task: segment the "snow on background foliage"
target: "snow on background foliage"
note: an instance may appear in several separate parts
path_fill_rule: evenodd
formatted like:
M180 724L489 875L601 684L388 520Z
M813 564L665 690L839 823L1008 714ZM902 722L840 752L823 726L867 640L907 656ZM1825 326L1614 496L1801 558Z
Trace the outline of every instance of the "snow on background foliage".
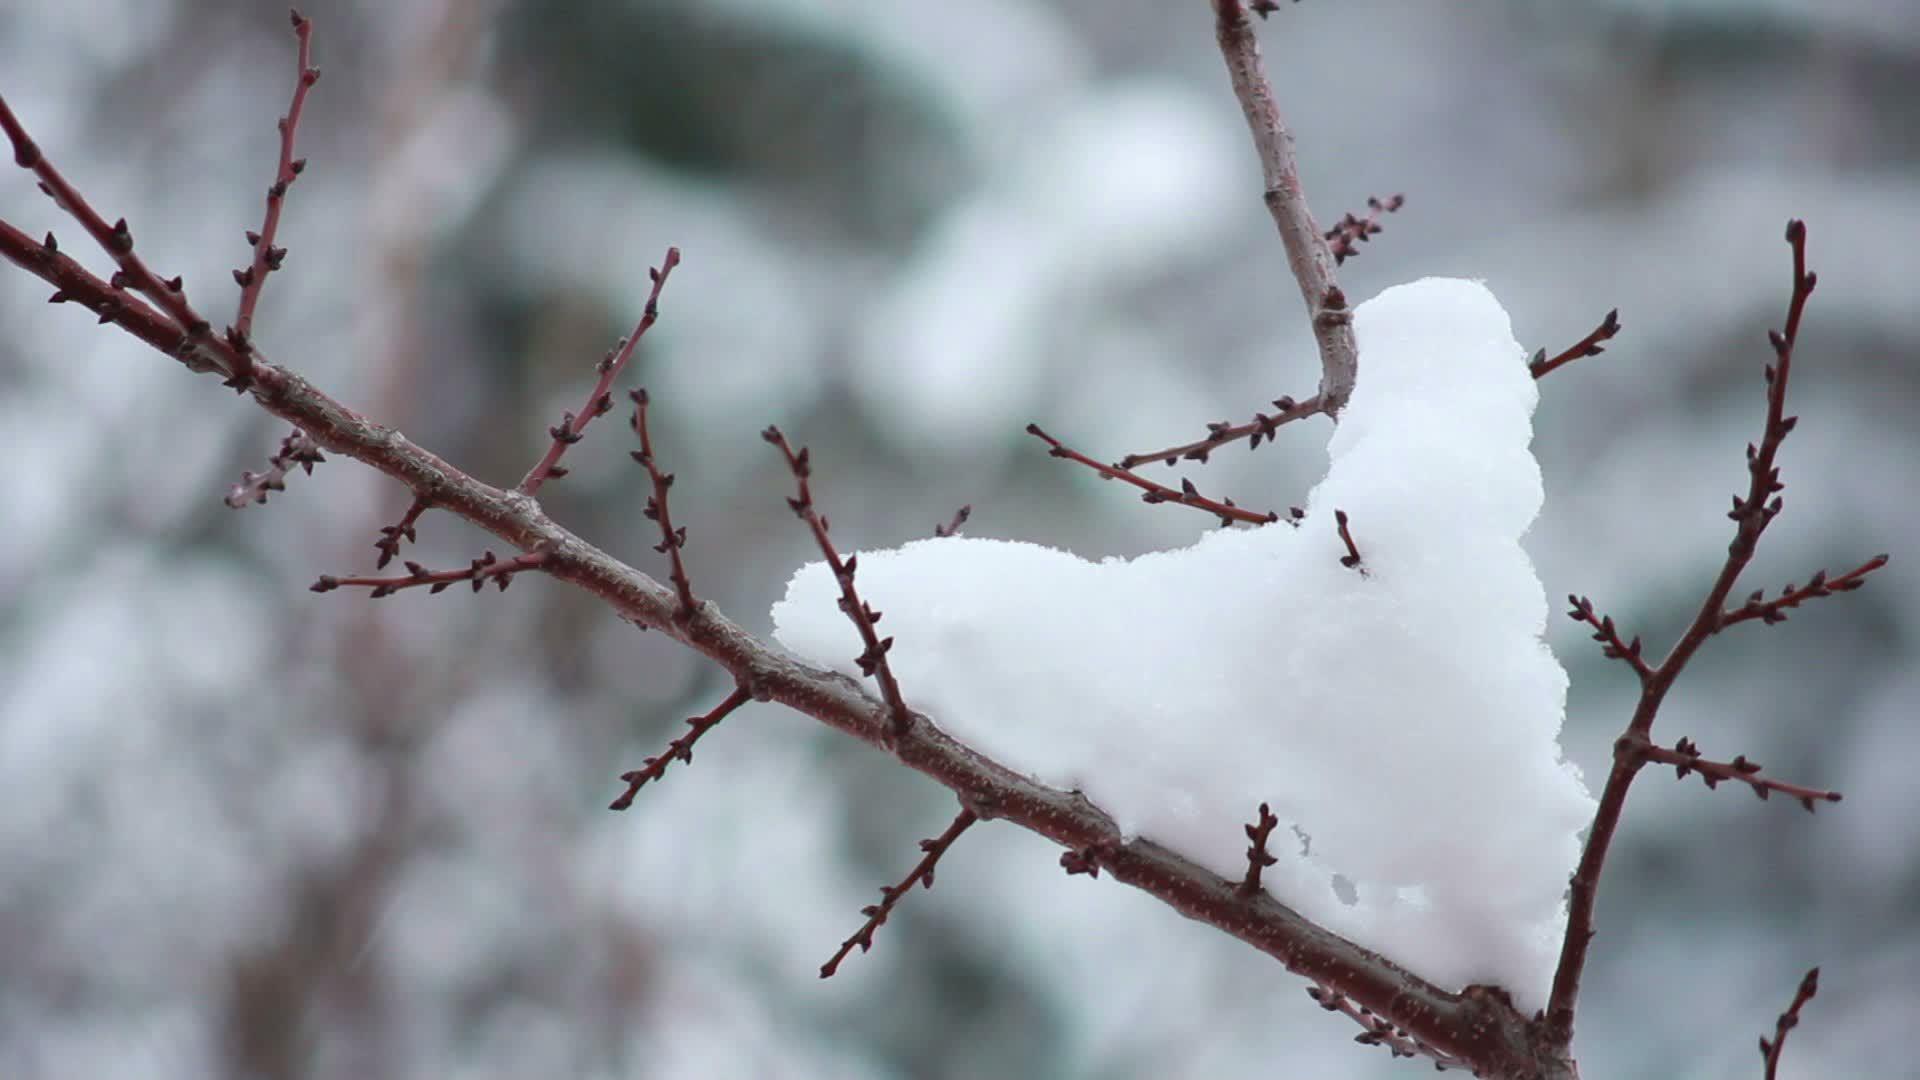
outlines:
M1082 791L1127 834L1157 841L1232 879L1245 871L1243 823L1262 802L1303 838L1303 852L1279 842L1267 889L1306 916L1446 986L1501 984L1524 1011L1543 1007L1564 917L1563 892L1594 804L1558 745L1567 678L1541 639L1547 610L1542 587L1518 541L1542 504L1541 472L1528 449L1537 390L1506 314L1483 284L1437 277L1390 289L1355 312L1361 377L1331 441L1332 464L1299 525L1215 531L1185 549L1093 562L1040 544L948 537L858 554L861 596L886 614L890 663L908 701L966 744L1046 784ZM773 614L777 640L809 660L857 675L858 634L836 605L839 586L823 561L798 570ZM1347 510L1359 538L1365 573L1342 566L1332 511Z

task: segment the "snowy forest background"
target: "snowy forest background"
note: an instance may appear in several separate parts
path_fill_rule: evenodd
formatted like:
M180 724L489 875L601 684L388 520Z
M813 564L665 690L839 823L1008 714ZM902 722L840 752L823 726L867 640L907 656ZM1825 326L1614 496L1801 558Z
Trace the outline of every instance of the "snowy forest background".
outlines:
M375 532L406 505L397 485L333 461L264 507L228 511L219 496L278 443L280 426L7 272L0 289L0 843L0 1074L9 1077L1229 1077L1409 1075L1270 960L1121 886L1062 875L1053 847L1010 826L978 827L834 980L816 969L952 813L951 795L863 746L773 706L748 706L624 815L606 811L619 780L726 692L719 670L537 575L503 595L310 595L316 574L369 569ZM311 3L321 80L300 131L309 168L292 193L258 335L267 354L490 481L517 478L644 300L646 270L673 243L686 253L637 361L700 592L756 632L812 543L783 504L790 478L756 433L771 421L814 448L819 493L845 549L922 537L970 502L969 532L1122 555L1187 543L1211 524L1055 461L1021 429L1036 419L1102 457L1183 441L1316 382L1319 369L1202 4L1148 0L526 0ZM1577 590L1655 643L1679 629L1725 554L1727 503L1762 415L1760 369L1788 294L1783 221L1805 217L1820 278L1796 366L1786 505L1750 577L1769 588L1885 550L1896 557L1862 592L1714 642L1686 674L1655 731L1848 796L1819 815L1651 772L1638 785L1604 886L1576 1047L1587 1075L1757 1076L1753 1043L1816 962L1824 982L1787 1054L1792 1075L1893 1075L1913 1068L1896 1024L1920 1011L1920 734L1920 559L1912 549L1920 383L1920 10L1900 0L1304 3L1266 24L1262 41L1319 218L1401 191L1409 204L1342 274L1351 297L1433 273L1485 278L1528 347L1562 348L1617 305L1626 328L1608 351L1547 379L1535 425L1548 502L1527 543L1552 598ZM0 6L0 87L68 174L214 307L267 183L293 66L284 6L259 0L97 0ZM562 522L643 569L659 569L625 432L596 428L542 499ZM1568 619L1549 638L1573 679L1564 744L1596 787L1636 688ZM1323 420L1188 475L1258 506L1295 502L1325 466ZM426 518L416 559L459 565L488 541L444 515ZM32 231L61 224L23 171L0 171L0 210Z

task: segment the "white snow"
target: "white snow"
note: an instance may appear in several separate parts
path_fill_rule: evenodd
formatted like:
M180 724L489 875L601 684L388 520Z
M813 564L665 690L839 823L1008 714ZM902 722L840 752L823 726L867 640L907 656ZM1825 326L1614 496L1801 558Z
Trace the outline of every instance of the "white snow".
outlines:
M1279 901L1441 985L1501 984L1525 1011L1542 1007L1565 917L1563 893L1594 803L1558 745L1567 677L1541 639L1548 606L1520 539L1542 505L1541 475L1528 447L1537 392L1505 313L1478 282L1432 278L1388 290L1355 311L1362 366L1356 390L1329 443L1330 471L1309 495L1302 525L1213 531L1188 548L1096 563L1036 544L968 538L931 539L860 555L857 585L896 640L889 659L909 703L971 747L1046 784L1081 790L1124 830L1163 844L1232 879L1245 873L1243 826L1266 801L1281 820L1264 880ZM860 645L823 563L802 566L772 613L779 642L814 662L855 675ZM1333 510L1348 512L1365 573L1342 566ZM1234 492L1242 503L1284 505L1283 493Z

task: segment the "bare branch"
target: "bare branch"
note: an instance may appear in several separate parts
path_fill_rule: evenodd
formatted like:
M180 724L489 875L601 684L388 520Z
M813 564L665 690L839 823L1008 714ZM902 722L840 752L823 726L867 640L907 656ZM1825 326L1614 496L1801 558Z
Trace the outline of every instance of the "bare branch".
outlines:
M935 536L939 538L957 536L962 528L969 519L971 514L971 505L962 505L956 512L947 524L935 526Z
M892 637L880 639L875 628L882 615L859 597L856 589L857 555L842 559L830 538L828 519L819 514L811 497L809 452L806 448L794 451L778 428L770 426L762 432L763 438L781 451L795 479L798 495L788 500L788 505L809 527L841 591L840 608L854 624L862 638L864 649L856 661L864 675L876 679L889 712L891 737L905 736L913 725L914 715L906 704L886 658L893 642Z
M649 269L651 288L640 319L631 333L622 339L597 363L598 380L578 413L564 412L562 422L548 429L552 440L546 452L519 483L518 490L533 496L547 480L566 476L567 470L558 463L569 446L582 440L585 429L593 419L612 410L611 386L632 356L641 338L658 318L658 300L668 277L681 260L678 247L669 247L660 267Z
M1604 655L1610 659L1620 659L1631 666L1643 683L1653 677L1653 669L1642 655L1641 639L1636 635L1629 641L1622 640L1611 616L1600 616L1588 597L1569 594L1570 608L1568 613L1571 618L1586 623L1595 629L1593 639L1602 643Z
M1817 802L1841 802L1843 797L1840 792L1811 788L1762 776L1763 767L1741 755L1728 762L1706 760L1691 739L1681 738L1671 750L1650 744L1643 749L1645 759L1654 763L1674 766L1678 780L1696 772L1709 789L1714 789L1722 780L1748 784L1763 802L1776 791L1798 800L1809 813L1814 812Z
M1615 743L1614 760L1571 883L1568 924L1550 994L1546 1018L1550 1037L1563 1046L1570 1043L1581 977L1592 938L1598 883L1632 783L1640 770L1656 757L1649 734L1667 692L1703 643L1724 626L1726 601L1756 551L1759 538L1784 505L1777 494L1783 487L1776 462L1779 449L1798 420L1785 412L1786 394L1800 323L1818 278L1806 267L1804 223L1790 220L1784 233L1792 255L1791 289L1784 330L1768 332L1775 361L1765 367L1766 409L1761 442L1747 446L1748 490L1744 497L1736 495L1729 516L1737 525L1725 562L1689 625L1664 660L1643 681L1642 693L1624 734ZM1826 793L1807 791L1811 797L1824 797Z
M1181 459L1192 460L1205 465L1213 451L1244 438L1250 439L1250 449L1257 449L1263 439L1271 442L1280 426L1314 415L1330 415L1318 396L1297 403L1290 397L1275 399L1272 403L1278 412L1272 415L1257 412L1251 421L1237 426L1225 421L1208 424L1209 435L1204 439L1154 452L1128 455L1120 460L1120 467L1127 469L1155 461L1171 466Z
M1237 890L1242 897L1251 897L1261 890L1261 878L1264 868L1274 865L1279 860L1267 850L1267 840L1279 821L1271 812L1269 804L1263 803L1259 805L1257 822L1243 827L1251 844L1247 850L1248 870Z
M1770 625L1787 620L1786 611L1808 600L1854 590L1863 585L1866 575L1886 565L1889 560L1888 554L1879 554L1856 568L1829 579L1825 570L1817 571L1805 586L1786 585L1774 600L1763 600L1763 590L1753 591L1745 604L1722 614L1717 630L1753 619L1760 619L1765 624Z
M1764 1063L1764 1080L1776 1080L1778 1066L1787 1036L1799 1023L1801 1010L1817 993L1818 987L1819 967L1809 969L1801 981L1788 1009L1777 1018L1774 1039L1768 1040L1765 1036L1759 1037L1759 1047Z
M1050 445L1050 456L1068 459L1090 467L1104 479L1117 479L1143 490L1142 501L1152 504L1172 503L1202 510L1218 517L1223 528L1235 522L1258 525L1270 524L1282 520L1277 513L1260 514L1237 506L1230 497L1220 502L1202 496L1189 480L1182 479L1179 491L1146 479L1124 467L1103 464L1067 446L1044 431L1036 424L1029 423L1026 430ZM1295 510L1289 523L1303 515Z
M1398 211L1405 203L1404 195L1396 194L1385 200L1370 196L1367 200L1368 213L1363 218L1347 212L1333 228L1325 232L1324 237L1329 243L1337 265L1343 264L1345 259L1359 255L1358 246L1384 230L1380 222L1383 215Z
M1611 310L1597 327L1581 340L1550 359L1546 355L1544 348L1540 349L1529 363L1529 369L1536 380L1577 359L1602 354L1605 350L1602 344L1615 336L1621 328L1617 308Z
M296 136L307 94L320 78L320 71L311 65L311 40L313 24L296 10L291 13L291 22L298 41L295 85L288 113L279 120L280 150L274 181L268 188L263 223L257 232L248 232L247 239L254 252L248 268L235 271L234 276L242 291L233 328L232 340L237 349L250 354L252 325L254 314L268 274L280 268L286 252L274 244L287 190L304 169L306 162L293 156Z
M438 594L456 583L469 582L473 592L480 592L490 580L501 591L505 591L517 573L546 566L550 552L540 549L502 561L490 549L471 562L467 568L434 572L418 562L404 562L409 574L397 577L339 577L322 574L309 589L319 594L341 588L365 587L370 589L369 598L379 599L409 588L426 587L431 594Z
M1266 75L1254 29L1242 0L1213 0L1216 17L1216 34L1235 94L1243 110L1262 167L1266 204L1281 236L1290 267L1310 317L1321 359L1322 376L1318 397L1328 415L1337 417L1351 395L1357 374L1358 350L1334 272L1335 260L1323 232L1315 222L1306 201L1294 157L1292 133L1285 124Z
M1362 558L1349 528L1349 518L1345 511L1337 509L1334 511L1338 535L1347 549L1347 554L1341 557L1340 561L1343 566L1350 569L1359 569L1363 576L1366 572L1362 566Z
M898 902L917 883L929 889L933 886L935 866L959 836L980 819L973 809L963 807L948 827L940 836L919 841L923 857L906 876L896 884L882 887L882 902L861 909L868 920L851 936L844 941L830 959L820 967L820 977L824 979L834 975L843 961L857 945L863 954L872 948L874 933L887 919Z
M283 438L277 451L269 459L269 469L261 474L250 470L243 472L241 480L230 489L224 501L230 508L239 509L251 504L265 504L270 492L285 491L285 479L294 468L301 468L310 476L314 465L326 460L317 445L296 427Z
M629 395L635 406L630 423L641 443L641 450L630 452L633 459L647 469L654 490L643 508L643 515L659 524L663 538L654 550L668 555L670 560L670 577L679 598L681 617L691 616L698 603L692 591L681 553L686 541L686 527L675 528L672 523L668 501L668 493L674 479L673 474L664 474L657 468L647 422L648 395L644 388L632 390Z
M718 705L704 715L686 719L689 731L671 742L663 754L647 758L641 768L623 773L620 779L628 783L628 788L608 806L610 810L628 810L639 791L644 785L661 777L675 759L690 765L694 745L701 737L734 711L752 699L752 693L741 685Z

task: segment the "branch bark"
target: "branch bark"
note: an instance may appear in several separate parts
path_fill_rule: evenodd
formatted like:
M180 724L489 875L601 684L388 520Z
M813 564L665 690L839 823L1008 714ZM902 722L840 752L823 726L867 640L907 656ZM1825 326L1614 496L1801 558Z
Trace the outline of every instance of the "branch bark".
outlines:
M1216 17L1216 34L1236 96L1246 118L1263 173L1265 202L1275 223L1312 324L1322 366L1321 388L1314 402L1322 412L1336 419L1351 395L1357 375L1358 355L1346 299L1336 281L1334 256L1306 201L1295 161L1293 136L1280 112L1265 71L1249 12L1241 0L1213 0Z

